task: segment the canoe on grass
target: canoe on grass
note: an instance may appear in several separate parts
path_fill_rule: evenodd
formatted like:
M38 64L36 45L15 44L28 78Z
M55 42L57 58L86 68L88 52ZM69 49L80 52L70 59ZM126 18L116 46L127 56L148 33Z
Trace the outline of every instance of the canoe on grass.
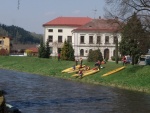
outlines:
M62 73L65 72L73 71L73 67L69 67L71 68L68 68L62 71ZM74 66L77 68L75 69L79 69L80 65ZM85 65L82 65L83 68Z
M107 76L111 74L115 73L125 68L125 66L118 68L107 73L102 75L102 77Z
M84 71L83 72L82 78L83 77L94 74L95 73L99 72L99 69L95 70L91 69L90 70ZM80 75L78 74L75 74L71 76L75 77L78 77Z
M79 67L78 69L77 67L74 71L73 69L67 72L68 73L74 73L79 71ZM84 70L85 68L84 67L86 66L82 66L82 68L80 68L80 70Z

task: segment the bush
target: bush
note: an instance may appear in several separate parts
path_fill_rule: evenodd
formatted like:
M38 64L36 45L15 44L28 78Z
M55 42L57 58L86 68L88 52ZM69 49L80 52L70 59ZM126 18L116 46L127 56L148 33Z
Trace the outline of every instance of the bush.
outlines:
M8 55L8 51L7 50L2 48L1 50L0 48L0 54L1 56L5 56Z
M98 50L90 50L89 52L87 61L90 62L94 62L98 60L103 61L103 57L101 51L100 53L100 49L96 49Z

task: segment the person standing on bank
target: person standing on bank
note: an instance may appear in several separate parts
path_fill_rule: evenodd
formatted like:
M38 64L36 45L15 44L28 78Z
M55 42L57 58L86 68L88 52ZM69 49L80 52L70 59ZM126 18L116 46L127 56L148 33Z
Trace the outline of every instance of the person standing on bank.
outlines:
M123 65L123 67L126 63L126 57L124 55L122 59Z
M100 70L101 63L99 59L95 64L95 66L97 66Z
M58 53L58 62L60 59L60 53Z

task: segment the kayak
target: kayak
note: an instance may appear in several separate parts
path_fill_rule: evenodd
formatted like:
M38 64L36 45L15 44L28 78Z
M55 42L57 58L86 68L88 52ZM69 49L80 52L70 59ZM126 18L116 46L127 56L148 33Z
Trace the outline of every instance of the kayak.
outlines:
M68 68L62 71L62 73L66 72L73 71L73 67L69 67L71 68ZM80 65L78 65L74 67L77 69L79 69ZM82 65L83 68L85 65Z
M74 71L73 69L67 72L68 73L74 73L79 71L79 69L79 68L76 68ZM83 67L81 68L80 69L81 70L83 71L85 66L81 66Z
M82 78L83 77L94 74L95 73L99 72L99 69L95 70L91 69L90 70L84 71L83 72ZM75 74L71 76L75 77L78 77L80 75L78 74Z
M124 69L126 67L124 66L119 68L118 68L107 73L102 75L102 77L107 76L109 75L117 72Z

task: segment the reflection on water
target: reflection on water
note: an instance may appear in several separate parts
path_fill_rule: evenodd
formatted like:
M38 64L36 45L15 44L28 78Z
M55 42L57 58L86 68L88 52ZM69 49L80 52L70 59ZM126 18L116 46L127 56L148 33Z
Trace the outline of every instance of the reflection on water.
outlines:
M5 70L0 70L0 88L4 89L8 94L6 96L6 101L11 104L19 108L20 108L23 113L150 113L150 95L146 95L146 94L113 88L96 85L86 84L60 79L49 77L37 75L18 72Z

